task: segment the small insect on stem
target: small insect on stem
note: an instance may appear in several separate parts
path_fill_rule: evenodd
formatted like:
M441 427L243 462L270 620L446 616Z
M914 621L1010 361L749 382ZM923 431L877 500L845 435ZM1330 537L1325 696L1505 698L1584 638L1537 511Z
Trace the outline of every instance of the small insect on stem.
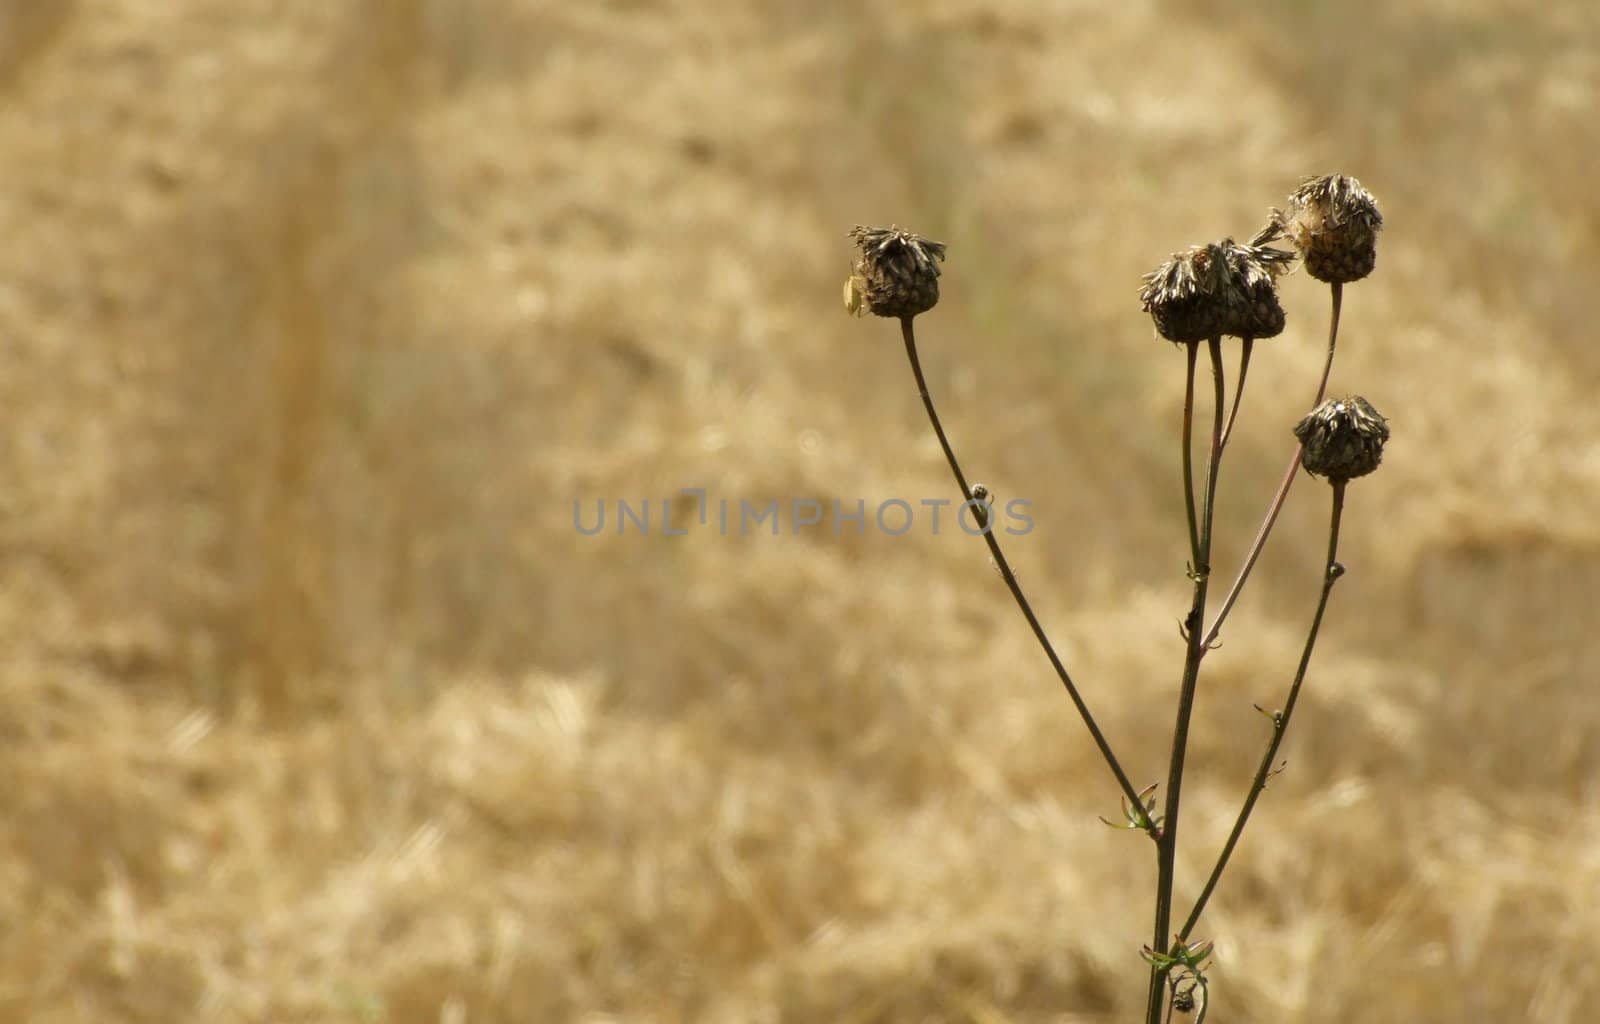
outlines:
M858 317L864 316L867 310L865 291L865 280L858 275L851 275L844 284L843 297L847 314Z

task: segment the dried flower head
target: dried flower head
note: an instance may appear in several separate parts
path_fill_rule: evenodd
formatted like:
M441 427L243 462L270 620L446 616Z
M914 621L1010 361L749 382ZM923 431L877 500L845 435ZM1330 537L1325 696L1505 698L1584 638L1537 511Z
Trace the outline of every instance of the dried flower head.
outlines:
M1176 255L1146 276L1139 296L1144 310L1152 315L1159 335L1174 342L1195 342L1222 335L1256 338L1274 337L1284 329L1285 315L1276 293L1276 278L1291 266L1293 254L1259 245L1241 245L1226 239Z
M850 232L861 253L851 278L846 284L846 309L858 315L864 309L882 317L912 317L933 307L938 301L940 271L936 263L945 259L945 245L892 226L887 229L858 226Z
M1335 482L1342 482L1371 473L1381 462L1383 448L1390 435L1386 420L1361 396L1350 396L1325 401L1301 420L1293 430L1303 447L1301 462L1306 470Z
M1316 279L1331 283L1351 282L1366 277L1375 267L1375 240L1383 222L1374 197L1354 178L1342 174L1307 179L1289 198L1286 210L1273 210L1269 231L1275 228L1297 248L1303 257L1307 272Z

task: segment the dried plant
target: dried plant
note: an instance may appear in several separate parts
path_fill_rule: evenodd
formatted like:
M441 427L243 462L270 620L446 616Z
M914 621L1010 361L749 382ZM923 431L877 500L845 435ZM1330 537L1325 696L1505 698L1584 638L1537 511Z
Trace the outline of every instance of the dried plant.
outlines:
M1218 335L1246 338L1271 338L1282 332L1286 321L1275 287L1276 278L1291 266L1294 254L1264 246L1238 245L1231 238L1176 254L1146 277L1139 295L1145 311L1151 314L1161 337L1174 342L1196 342Z
M1290 197L1285 210L1272 210L1272 224L1301 252L1308 275L1328 283L1348 283L1367 277L1376 265L1376 235L1384 223L1374 198L1355 178L1341 175L1308 178Z
M1344 481L1369 474L1377 468L1381 461L1383 447L1389 437L1387 422L1361 395L1340 399L1329 399L1305 416L1293 431L1302 446L1301 463L1308 472L1335 481Z
M913 317L932 308L939 300L939 270L937 263L945 258L945 245L893 227L878 229L856 226L851 233L862 253L846 286L846 307L853 314L868 312L881 317Z
M1174 1012L1207 1014L1210 994L1206 971L1213 943L1191 937L1223 874L1268 779L1283 767L1276 758L1301 692L1333 585L1345 572L1336 558L1346 484L1378 468L1389 433L1387 423L1363 397L1323 401L1337 343L1343 284L1365 277L1375 265L1375 238L1382 221L1373 198L1354 178L1335 175L1307 180L1246 245L1227 238L1173 255L1144 278L1139 297L1159 336L1185 347L1186 385L1180 435L1189 549L1190 606L1183 620L1184 655L1162 803L1157 807L1158 782L1136 789L1040 623L992 529L981 532L994 563L1098 748L1121 793L1123 827L1146 833L1154 844L1157 870L1152 941L1140 952L1150 967L1146 1021L1157 1024ZM1174 928L1174 878L1189 732L1203 662L1268 539L1297 471L1301 466L1329 482L1332 496L1320 597L1283 708L1266 712L1271 734L1226 843L1182 923ZM1241 402L1254 340L1281 334L1286 318L1275 285L1299 256L1311 275L1330 284L1331 308L1327 356L1310 411L1293 430L1300 443L1228 594L1207 625L1211 594L1213 524L1220 467ZM987 489L970 483L949 441L929 392L917 348L913 320L936 305L945 246L906 231L857 227L850 233L860 252L844 290L847 311L897 318L924 408L964 500L984 500ZM1200 487L1195 486L1194 431L1197 369L1203 342L1211 372L1210 422ZM1223 337L1241 338L1235 391L1227 400ZM1295 252L1269 247L1268 242L1286 237Z

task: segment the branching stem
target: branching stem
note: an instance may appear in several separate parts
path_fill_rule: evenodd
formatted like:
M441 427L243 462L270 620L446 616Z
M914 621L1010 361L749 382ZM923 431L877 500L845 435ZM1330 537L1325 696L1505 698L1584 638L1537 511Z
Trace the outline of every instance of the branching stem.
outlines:
M1179 941L1186 941L1200 918L1233 853L1257 801L1274 771L1273 765L1297 703L1334 583L1343 575L1343 568L1337 561L1337 549L1344 501L1345 481L1334 481L1332 485L1332 507L1330 517L1328 549L1321 593L1296 672L1283 709L1272 716L1273 731L1234 826L1206 883L1178 935Z
M1155 916L1151 949L1168 951L1182 785L1189 732L1203 651L1201 631L1205 616L1216 487L1220 469L1225 405L1225 388L1220 336L1208 341L1213 380L1213 418L1195 560L1191 570L1193 588L1191 608L1185 622L1186 649L1161 827L1157 843L1158 869ZM1166 969L1152 968L1147 1004L1147 1024L1160 1024L1162 1007L1166 1005ZM1193 397L1196 344L1190 343L1188 394ZM1183 452L1186 486L1192 478L1192 453L1187 442ZM1183 432L1186 443L1191 435L1192 401L1186 401Z
M1253 338L1242 338L1242 345L1239 374L1236 384L1234 397L1228 415L1227 422L1222 434L1221 446L1225 448L1231 435L1242 399L1242 395L1253 350Z
M1211 649L1220 632L1223 623L1235 604L1265 545L1297 474L1302 450L1298 444L1238 575L1231 587L1212 625L1206 630L1202 650L1202 656ZM1320 404L1325 395L1336 348L1342 303L1342 284L1335 282L1330 285L1332 302L1326 359L1312 408Z
M1145 811L1137 789L1133 786L1035 614L998 542L991 522L984 522L983 536L994 562L1006 585L1069 696L1135 814L1144 820L1141 827L1152 834L1156 829ZM912 317L903 317L900 322L906 351L926 412L965 502L975 497L944 430L929 392L917 352Z

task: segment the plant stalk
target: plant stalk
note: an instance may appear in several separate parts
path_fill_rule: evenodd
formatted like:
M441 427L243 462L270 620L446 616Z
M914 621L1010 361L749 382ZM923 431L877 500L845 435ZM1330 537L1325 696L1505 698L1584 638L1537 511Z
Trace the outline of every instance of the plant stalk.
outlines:
M1265 545L1297 474L1303 446L1297 445L1278 488L1244 562L1202 644L1202 656L1211 649L1220 632L1223 623L1235 604ZM1336 348L1342 303L1342 282L1331 283L1331 312L1326 359L1312 408L1320 404L1325 396Z
M1239 374L1236 384L1234 397L1223 432L1221 440L1221 447L1225 448L1231 435L1241 402L1248 369L1252 355L1254 339L1247 337L1242 339L1242 345Z
M1170 950L1170 926L1182 785L1190 722L1192 716L1203 649L1201 631L1205 615L1216 488L1220 467L1225 405L1225 389L1220 337L1212 337L1208 343L1213 379L1213 418L1195 562L1191 570L1193 588L1191 608L1185 622L1186 649L1168 777L1164 811L1157 843L1158 871L1155 916L1151 949L1162 952ZM1147 1024L1160 1024L1162 1007L1166 1005L1166 971L1152 967L1147 1003ZM1193 394L1196 345L1190 344L1188 393ZM1192 476L1192 451L1186 442L1183 453L1186 483ZM1192 403L1186 403L1184 438L1189 440Z
M1198 519L1193 481L1192 448L1192 429L1195 392L1195 381L1198 343L1191 342L1187 346L1186 386L1181 435L1183 450L1182 467L1185 505L1190 544L1190 558L1189 567L1191 574L1198 573L1201 560Z
M1273 764L1294 712L1308 668L1333 586L1343 574L1343 568L1337 561L1337 549L1344 501L1345 481L1333 481L1328 549L1321 593L1296 672L1282 711L1272 715L1273 729L1272 736L1260 762L1243 805L1228 838L1208 879L1178 935L1179 941L1186 941L1197 923L1228 864L1257 801L1274 772Z
M1152 834L1155 830L1136 789L1126 774L1035 614L998 542L991 524L985 519L983 535L994 562L1011 594L1064 687L1126 798L1142 820L1142 827ZM917 351L912 317L902 317L900 321L906 351L927 415L966 503L973 498L972 490L944 430L928 388Z

